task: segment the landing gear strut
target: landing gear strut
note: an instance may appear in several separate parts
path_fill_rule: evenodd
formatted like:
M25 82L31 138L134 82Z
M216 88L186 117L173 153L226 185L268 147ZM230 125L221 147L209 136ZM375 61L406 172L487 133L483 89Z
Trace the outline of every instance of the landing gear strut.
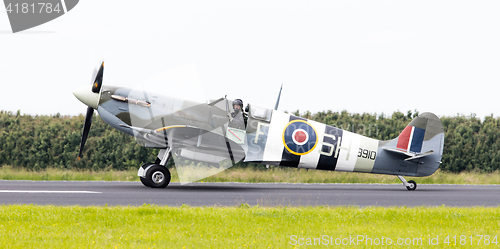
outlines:
M138 175L141 181L145 186L153 188L163 188L167 187L171 179L171 175L169 171L166 167L167 162L170 158L170 148L166 148L168 149L163 149L159 151L158 157L155 163L147 163L141 166L138 171Z
M405 180L401 175L397 175L397 177L401 180L403 184L407 189L407 190L412 191L416 189L417 187L417 186L416 182L412 180L408 181Z

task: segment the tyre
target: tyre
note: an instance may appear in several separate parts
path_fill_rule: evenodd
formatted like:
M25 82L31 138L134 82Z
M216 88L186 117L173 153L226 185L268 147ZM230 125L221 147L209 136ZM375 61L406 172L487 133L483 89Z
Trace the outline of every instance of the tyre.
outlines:
M412 191L416 189L417 185L415 181L412 180L408 181L408 184L410 185L406 186L407 190Z
M142 184L147 187L151 187L145 177L139 177ZM145 164L141 166L141 168L146 169L147 169L148 166L153 165L155 164L151 163L145 163Z
M140 177L140 180L143 185L147 187L151 187L146 179L147 178Z
M169 171L166 167L155 164L148 169L146 173L146 178L144 178L145 184L145 185L150 187L153 188L163 188L167 187L170 182L171 178L171 175ZM141 179L142 183L143 179Z

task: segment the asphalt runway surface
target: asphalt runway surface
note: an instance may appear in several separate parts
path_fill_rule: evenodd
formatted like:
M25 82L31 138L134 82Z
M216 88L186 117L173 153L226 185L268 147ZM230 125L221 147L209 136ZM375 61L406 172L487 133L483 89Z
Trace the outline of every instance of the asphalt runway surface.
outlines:
M186 185L171 183L166 189L154 189L145 187L139 182L103 182L63 181L14 181L0 180L0 204L74 205L90 206L95 205L124 205L139 206L145 204L180 206L184 204L192 206L236 206L246 202L250 205L273 206L394 206L500 206L500 185L419 185L415 191L409 191L401 184L310 184L260 183L256 184L244 183L193 183Z

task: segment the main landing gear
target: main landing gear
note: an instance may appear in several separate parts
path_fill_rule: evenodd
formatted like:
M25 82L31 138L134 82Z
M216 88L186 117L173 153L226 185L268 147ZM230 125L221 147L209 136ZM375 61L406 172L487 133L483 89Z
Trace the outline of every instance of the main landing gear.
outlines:
M412 180L408 181L405 180L401 175L397 175L397 177L401 180L403 184L407 189L407 190L412 191L416 189L417 187L417 186L416 182Z
M158 157L155 163L147 163L141 166L138 171L138 175L141 181L145 186L153 188L163 188L167 187L171 179L171 175L169 171L166 167L167 162L170 158L170 148L166 148L168 149L163 149L159 151Z

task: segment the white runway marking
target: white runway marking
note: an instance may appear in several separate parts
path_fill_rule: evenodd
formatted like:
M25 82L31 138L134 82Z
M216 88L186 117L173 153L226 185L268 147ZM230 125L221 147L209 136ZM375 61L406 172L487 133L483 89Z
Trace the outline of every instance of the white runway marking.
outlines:
M87 191L60 191L42 190L0 190L0 193L82 193L99 194L103 192Z

